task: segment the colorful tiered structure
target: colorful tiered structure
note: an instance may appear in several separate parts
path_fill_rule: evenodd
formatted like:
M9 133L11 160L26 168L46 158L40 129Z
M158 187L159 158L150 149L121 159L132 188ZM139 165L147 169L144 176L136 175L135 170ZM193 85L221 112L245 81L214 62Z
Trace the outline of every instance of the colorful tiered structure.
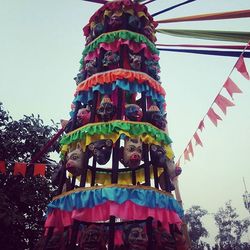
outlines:
M170 138L167 129L165 97L165 91L161 85L159 77L159 53L154 44L156 40L155 31L156 24L144 5L130 0L109 2L105 4L90 18L89 22L83 29L87 41L82 56L80 72L75 79L77 86L72 106L71 117L66 129L67 133L61 140L63 161L58 173L60 185L59 193L48 206L48 213L45 225L47 238L44 249L165 249L185 249L185 238L182 233L182 223L183 211L181 206L171 193L175 188L175 180L180 171L174 164Z

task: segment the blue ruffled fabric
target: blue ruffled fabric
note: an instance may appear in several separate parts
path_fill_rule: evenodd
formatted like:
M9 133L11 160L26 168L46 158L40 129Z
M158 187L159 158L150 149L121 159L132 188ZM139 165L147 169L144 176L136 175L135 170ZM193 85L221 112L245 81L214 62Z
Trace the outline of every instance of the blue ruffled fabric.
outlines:
M59 198L51 202L48 206L48 213L51 213L55 208L62 210L71 211L75 209L88 208L92 208L98 205L103 204L107 201L113 201L119 204L121 204L129 200L138 205L151 208L162 208L174 211L182 218L184 214L183 210L177 201L172 197L156 191L149 189L132 188L112 187L104 187L99 189L93 189L77 191L75 192Z
M140 93L145 92L147 97L151 97L153 101L157 103L162 113L164 113L164 105L165 101L164 96L163 96L156 92L156 91L146 84L138 84L137 81L131 82L124 80L117 80L111 84L106 84L93 86L89 91L83 91L81 92L74 98L73 103L74 105L78 101L82 102L83 104L87 104L88 102L89 101L93 99L93 91L97 91L102 94L106 94L108 95L110 94L118 87L132 94L133 93ZM73 112L70 113L70 114L72 118Z

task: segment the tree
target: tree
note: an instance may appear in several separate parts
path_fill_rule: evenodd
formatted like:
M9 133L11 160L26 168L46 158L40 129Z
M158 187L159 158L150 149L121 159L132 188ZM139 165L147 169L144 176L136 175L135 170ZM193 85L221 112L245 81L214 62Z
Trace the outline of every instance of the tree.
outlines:
M52 184L50 178L54 170L52 163L56 165L54 161L49 158L49 153L59 149L58 145L55 145L49 149L49 152L42 157L39 162L51 165L46 170L46 176L33 176L32 166L28 167L26 177L20 175L14 176L13 174L14 162L29 162L32 158L52 136L57 130L57 126L54 122L51 126L45 125L39 115L36 118L33 114L17 121L12 119L8 112L4 110L2 103L0 103L0 160L6 161L6 174L0 174L0 243L1 249L33 249L35 244L43 232L43 226L45 218L45 213L46 207L52 197L53 192L56 188Z
M250 223L249 219L244 219L240 220L235 208L232 207L231 201L229 201L225 203L225 207L224 208L220 208L216 214L214 216L215 222L219 230L219 232L215 239L219 244L222 249L245 249L240 247L244 245L241 241L242 237L248 230Z
M200 206L196 205L194 205L186 211L186 213L185 217L189 230L188 229L190 239L192 244L192 249L205 249L204 246L207 245L207 244L201 241L201 238L204 237L208 237L208 232L203 225L201 220L203 216L207 215L207 210L202 209Z

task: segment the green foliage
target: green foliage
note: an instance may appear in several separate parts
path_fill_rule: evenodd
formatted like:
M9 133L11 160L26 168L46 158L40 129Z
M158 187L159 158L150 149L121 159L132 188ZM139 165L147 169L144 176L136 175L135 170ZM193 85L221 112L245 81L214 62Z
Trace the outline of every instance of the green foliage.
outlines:
M208 232L204 226L203 225L201 220L203 216L207 215L208 212L200 207L201 206L194 205L186 211L186 213L185 218L189 229L188 231L189 235L192 245L192 249L204 249L204 247L205 243L201 241L201 238L204 237L208 237Z
M219 230L219 232L215 239L219 244L221 248L226 249L228 248L233 249L244 249L239 247L242 245L241 240L243 235L248 231L248 227L250 226L250 222L249 219L244 219L240 220L235 208L232 207L231 202L231 201L226 202L226 203L224 208L220 208L214 217L215 221L216 224Z
M0 103L0 160L6 161L7 172L6 175L0 174L0 243L1 249L32 249L43 232L43 228L45 217L46 207L52 197L55 188L52 184L50 178L55 168L50 165L46 170L46 177L32 175L32 168L28 166L28 174L26 177L18 176L13 176L13 162L29 162L34 155L41 150L41 149L57 130L57 124L45 125L39 115L36 118L33 114L30 116L25 116L21 119L17 121L12 119L8 112L4 110L2 103ZM48 153L42 157L39 162L47 164L56 163L49 158L49 153L56 150L60 147L57 144L49 149Z

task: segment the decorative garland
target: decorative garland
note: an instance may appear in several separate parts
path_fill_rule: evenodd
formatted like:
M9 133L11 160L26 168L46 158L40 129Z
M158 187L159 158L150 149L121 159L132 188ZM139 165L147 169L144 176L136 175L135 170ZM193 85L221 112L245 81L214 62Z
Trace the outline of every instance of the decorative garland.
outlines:
M90 77L79 84L77 87L75 94L76 95L81 91L87 91L94 86L103 84L108 83L112 83L117 80L122 80L124 79L130 82L134 82L135 81L140 84L147 84L153 89L160 94L164 96L166 95L165 91L161 85L154 79L145 73L136 71L128 70L120 68L117 69L108 71L95 74Z
M104 33L87 45L82 53L83 57L84 57L89 53L95 50L96 50L96 48L100 46L101 43L111 43L115 41L116 40L121 39L128 40L132 40L138 43L142 43L146 44L151 51L153 53L158 55L160 53L159 52L153 43L147 38L144 35L136 33L131 31L125 30L120 30L111 32L107 33Z
M160 94L158 93L148 85L146 84L140 84L136 82L138 81L130 82L126 80L116 80L116 81L109 83L100 85L96 85L92 87L87 91L80 91L75 97L72 104L76 104L76 102L80 101L81 103L86 104L91 100L93 99L93 97L94 91L98 91L101 94L106 94L108 95L112 93L117 87L122 89L132 94L136 93L140 93L145 92L147 97L148 96L152 98L152 101L156 102L162 113L166 112L165 111L165 95ZM71 117L73 114L73 112L71 112Z

